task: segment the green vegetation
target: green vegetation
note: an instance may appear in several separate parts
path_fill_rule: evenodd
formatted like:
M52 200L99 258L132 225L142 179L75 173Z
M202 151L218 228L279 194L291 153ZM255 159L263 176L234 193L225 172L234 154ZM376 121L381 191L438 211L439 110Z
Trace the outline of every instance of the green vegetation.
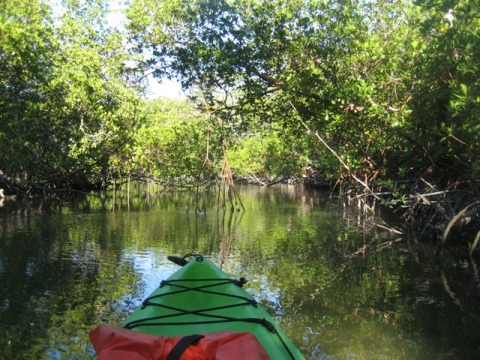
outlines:
M112 157L112 163L117 171L117 175L133 172L142 175L154 178L170 185L178 185L186 180L194 178L200 174L211 176L212 169L209 165L212 158L217 157L219 146L209 151L210 134L208 130L209 124L203 116L184 101L163 99L146 103L142 112L143 118L139 127L130 141L124 146L122 150Z
M436 0L401 1L245 0L180 0L174 1L132 0L126 10L126 27L117 30L107 24L108 1L66 1L54 12L47 2L22 0L0 4L0 53L1 61L0 98L0 166L1 186L26 190L105 187L120 177L142 176L170 186L213 179L224 166L238 176L254 176L267 183L303 175L306 169L328 183L339 181L389 205L406 203L409 193L478 186L480 142L480 69L479 48L480 4L469 0L451 2ZM142 96L148 74L161 78L177 78L189 95L189 100L146 100ZM447 221L472 199L468 194L453 209L441 222ZM381 199L372 192L390 193L390 197ZM454 20L445 17L451 7Z
M58 187L74 187L85 188L97 183L109 168L110 157L118 151L134 134L138 121L139 100L133 89L127 85L121 64L126 58L122 53L122 38L119 33L106 28L101 20L105 15L104 5L99 2L65 2L64 13L53 18L52 9L41 1L2 2L0 6L0 55L1 59L0 98L0 119L2 126L0 133L1 170L8 176L24 180L30 184Z
M479 4L466 0L450 3L431 0L379 2L349 0L336 2L296 0L268 1L239 0L235 1L167 1L133 0L129 8L127 29L115 29L107 25L108 4L104 1L65 1L61 10L54 11L45 1L2 2L0 22L1 90L0 110L2 126L0 133L1 170L5 175L43 186L88 188L94 185L105 185L109 179L134 173L170 180L185 176L191 178L208 170L209 176L220 170L224 144L233 169L239 175L263 175L271 179L280 176L299 176L308 165L319 170L327 180L363 179L367 185L380 178L397 180L425 176L445 185L455 181L476 180L480 170L478 163L480 93L478 48ZM178 78L191 96L191 102L167 101L148 101L141 98L142 78L153 70L154 76ZM455 16L452 25L443 18L450 6Z
M264 182L301 175L308 169L330 184L338 181L351 188L360 184L360 191L384 205L410 205L402 220L419 239L437 239L444 245L457 239L468 245L468 252L459 252L458 258L470 255L469 261L476 270L479 259L480 89L480 1L471 0L130 0L126 12L128 21L125 29L112 28L107 22L110 0L63 0L55 9L48 0L0 0L0 186L7 194L66 189L88 190L107 187L122 177L139 177L172 186L212 179L222 171L225 157L236 176L254 176ZM315 228L299 241L292 230L286 240L278 222L259 223L256 217L249 221L251 231L264 226L273 242L254 242L244 245L246 255L254 245L259 258L267 258L284 248L285 255L304 251L320 259L321 244ZM316 273L306 274L301 266L290 271L311 282L311 291L301 295L314 301L317 292L316 277L336 274L359 285L349 312L365 317L378 317L379 329L386 320L381 301L361 299L370 279L353 276L340 266L323 262L316 265ZM179 80L189 95L189 100L144 99L145 82L149 75ZM376 268L386 292L408 288L411 280L380 272L402 258L387 255ZM21 291L40 299L19 310L27 316L38 309L55 305L32 286L41 282L19 278L27 286ZM210 244L194 238L199 232L196 217L183 241L175 237L175 249L199 246L199 250L211 252ZM349 247L349 233L326 246L346 256L357 250ZM52 287L54 296L63 293L62 283L74 283L75 273L63 272L63 277ZM25 254L41 253L41 239L31 244L20 238ZM115 198L128 210L151 199L132 200L128 198ZM70 291L81 297L90 279L85 277ZM91 315L87 309L69 315L73 324ZM415 318L423 312L402 314L399 302L399 322ZM115 208L101 198L91 198L92 203L101 208ZM190 202L190 194L179 194L178 204ZM11 248L4 257L14 259L18 249ZM443 18L450 8L454 12L452 22ZM149 221L148 229L162 235L160 224L156 229ZM46 257L40 261L57 263L64 260ZM180 219L172 228L182 228L186 220ZM55 244L45 250L53 254L60 245ZM466 289L474 300L478 288ZM1 294L17 289L15 282ZM18 349L11 347L6 350L12 357ZM384 197L376 199L366 188ZM292 305L304 304L292 296ZM462 261L451 268L464 269ZM100 257L100 243L93 251ZM464 279L453 282L460 289ZM32 335L38 329L31 328L25 335ZM86 294L102 300L102 294ZM108 274L109 268L93 270ZM99 230L98 239L106 238ZM252 233L249 239L261 238Z
M310 164L323 171L329 180L357 175L368 182L380 177L396 179L424 175L443 180L443 184L456 180L470 180L478 178L478 147L480 131L478 124L479 91L478 26L480 19L480 6L470 1L457 1L455 5L437 1L399 2L331 1L186 1L166 2L135 0L129 12L134 43L143 51L148 48L153 55L148 61L158 67L157 75L178 77L185 88L193 89L197 103L222 122L239 173L254 172L272 175L295 173ZM443 18L449 7L454 7L455 18L452 25Z

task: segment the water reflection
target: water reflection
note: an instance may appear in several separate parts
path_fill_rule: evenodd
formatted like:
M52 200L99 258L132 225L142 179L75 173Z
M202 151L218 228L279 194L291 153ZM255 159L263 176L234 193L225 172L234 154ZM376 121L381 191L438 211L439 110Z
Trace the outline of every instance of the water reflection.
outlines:
M148 193L143 186L134 186L127 197L126 191L109 192L59 201L7 202L0 210L0 358L17 359L87 359L95 357L87 336L88 331L101 322L120 324L129 312L164 279L178 268L166 260L166 255L193 252L206 254L228 274L247 277L249 290L259 299L310 359L434 359L475 358L478 354L479 295L478 276L458 254L433 257L434 250L416 245L385 232L359 233L354 226L346 227L342 212L337 211L328 194L287 186L270 187L238 186L246 212L217 210L215 194L211 191L200 194L206 211L196 214L189 192L166 192L151 187Z

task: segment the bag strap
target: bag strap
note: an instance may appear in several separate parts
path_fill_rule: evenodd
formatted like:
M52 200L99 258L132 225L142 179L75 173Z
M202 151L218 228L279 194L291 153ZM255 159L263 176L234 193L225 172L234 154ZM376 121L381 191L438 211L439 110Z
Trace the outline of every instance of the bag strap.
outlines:
M195 345L200 339L204 338L204 335L189 335L191 336L186 336L181 339L180 340L172 349L169 354L166 360L179 360L182 355L190 345Z

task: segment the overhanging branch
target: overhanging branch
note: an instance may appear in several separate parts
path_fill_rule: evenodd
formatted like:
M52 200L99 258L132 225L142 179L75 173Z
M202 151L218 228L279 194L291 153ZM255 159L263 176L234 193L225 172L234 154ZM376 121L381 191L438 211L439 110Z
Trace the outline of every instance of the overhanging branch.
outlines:
M317 139L337 158L342 166L347 170L348 174L364 187L375 199L380 200L379 196L374 193L370 188L367 183L358 178L351 170L347 163L343 161L343 160L335 151L317 132L313 133L307 124L303 120L299 112L292 102L289 99L288 101L291 106L295 111L301 123L306 130L310 134L314 134Z

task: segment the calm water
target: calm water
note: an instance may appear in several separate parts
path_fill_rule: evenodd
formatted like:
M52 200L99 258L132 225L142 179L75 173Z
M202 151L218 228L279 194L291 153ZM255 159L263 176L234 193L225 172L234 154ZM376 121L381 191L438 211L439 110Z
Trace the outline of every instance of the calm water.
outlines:
M246 211L215 211L215 194L200 193L198 199L202 213L194 214L194 195L187 192L147 192L142 188L131 189L129 201L125 192L101 194L64 201L4 202L0 208L0 359L92 359L94 355L87 332L102 322L120 325L130 311L163 280L178 268L166 260L167 255L193 252L207 255L227 273L247 277L249 290L260 300L309 359L480 359L480 292L477 269L468 258L447 254L437 257L432 249L381 231L361 232L354 226L355 220L345 215L326 194L285 186L270 188L239 185L238 190Z

